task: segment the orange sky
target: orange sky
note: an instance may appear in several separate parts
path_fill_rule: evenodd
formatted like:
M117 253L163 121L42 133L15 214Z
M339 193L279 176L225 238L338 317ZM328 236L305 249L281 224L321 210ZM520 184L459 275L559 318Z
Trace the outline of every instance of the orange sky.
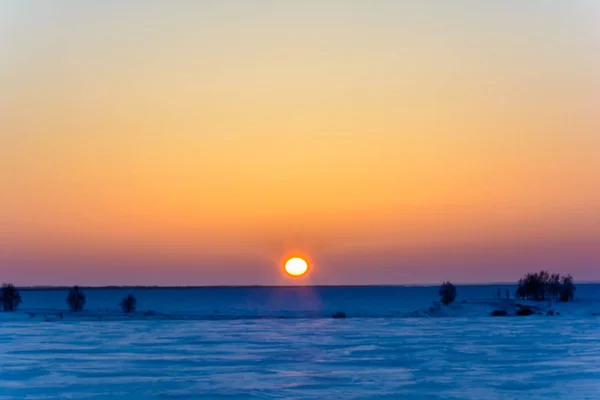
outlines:
M528 269L548 268L571 273L581 280L600 280L600 36L598 3L553 1L454 2L336 1L277 2L273 1L171 2L157 1L32 3L10 0L0 2L0 279L22 284L290 284L280 273L282 256L297 252L310 258L315 267L304 283L435 283L447 279L459 282L513 281Z

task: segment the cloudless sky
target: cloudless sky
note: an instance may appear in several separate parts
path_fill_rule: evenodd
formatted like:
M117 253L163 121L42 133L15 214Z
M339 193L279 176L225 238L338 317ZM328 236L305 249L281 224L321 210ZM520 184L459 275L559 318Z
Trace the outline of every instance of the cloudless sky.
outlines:
M5 0L0 3L0 280L21 284L146 284L169 285L258 284L365 284L516 281L523 272L542 268L573 274L577 280L600 280L600 4L595 0L415 1L370 0L220 1L39 1ZM283 258L297 254L309 258L312 273L299 282L280 273Z

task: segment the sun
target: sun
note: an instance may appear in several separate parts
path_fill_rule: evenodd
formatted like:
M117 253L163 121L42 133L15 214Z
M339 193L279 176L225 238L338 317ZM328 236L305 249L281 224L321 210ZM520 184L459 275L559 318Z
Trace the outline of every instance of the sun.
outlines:
M303 259L298 257L294 257L289 259L285 264L285 271L290 275L294 277L299 277L305 274L308 270L308 266L307 262Z

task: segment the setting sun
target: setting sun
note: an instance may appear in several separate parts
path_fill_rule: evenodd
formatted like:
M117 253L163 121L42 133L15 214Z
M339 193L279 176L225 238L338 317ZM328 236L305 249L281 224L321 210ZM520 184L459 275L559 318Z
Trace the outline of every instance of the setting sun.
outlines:
M298 257L295 257L288 260L285 265L285 270L288 274L292 276L297 277L304 275L308 270L308 266L307 262L303 259Z

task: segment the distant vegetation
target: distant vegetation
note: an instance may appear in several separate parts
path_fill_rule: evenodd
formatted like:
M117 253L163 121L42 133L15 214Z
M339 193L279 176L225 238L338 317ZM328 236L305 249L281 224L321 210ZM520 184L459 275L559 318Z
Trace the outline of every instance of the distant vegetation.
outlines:
M78 286L74 286L69 292L67 299L67 303L69 306L70 310L74 312L78 312L82 311L85 306L86 300L85 294L83 292Z
M454 285L448 281L445 281L441 286L439 290L439 293L441 301L446 306L454 302L456 297L456 289Z
M553 300L557 300L565 302L574 300L575 286L571 275L562 276L559 274L551 274L547 271L542 270L538 273L529 273L519 280L516 295L522 299L528 299L538 301Z
M13 311L22 303L21 296L17 288L13 284L7 283L9 284L3 284L0 290L0 303L2 303L4 311Z
M121 308L124 313L130 313L135 311L136 309L137 303L137 299L132 295L128 295L122 300L120 304Z

